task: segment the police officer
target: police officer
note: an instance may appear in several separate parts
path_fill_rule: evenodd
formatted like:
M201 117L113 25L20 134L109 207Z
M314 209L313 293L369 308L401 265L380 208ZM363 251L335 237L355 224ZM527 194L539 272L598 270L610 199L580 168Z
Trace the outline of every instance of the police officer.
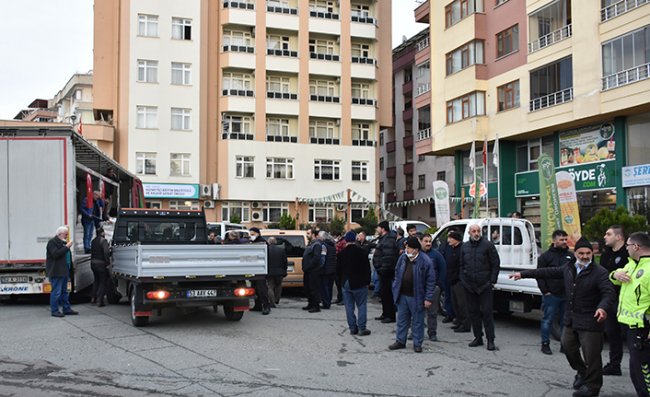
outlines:
M643 375L650 370L650 343L648 339L650 327L650 323L648 319L650 315L650 236L643 232L635 232L628 237L626 246L630 259L624 268L615 270L610 274L610 278L615 285L621 285L617 317L619 322L628 328L628 340L630 376L638 396L650 396L650 379Z

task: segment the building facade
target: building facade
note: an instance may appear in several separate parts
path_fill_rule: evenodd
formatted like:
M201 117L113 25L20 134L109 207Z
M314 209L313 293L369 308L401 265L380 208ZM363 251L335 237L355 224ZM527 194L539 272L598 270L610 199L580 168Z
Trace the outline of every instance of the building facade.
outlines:
M632 211L647 215L648 178L643 176L650 162L650 120L647 115L650 107L650 6L644 1L618 1L607 0L580 2L565 0L455 0L442 2L426 1L415 10L416 21L430 22L431 79L435 82L432 87L432 135L422 152L454 156L456 167L456 195L466 195L475 177L469 162L470 145L476 143L476 172L483 176L482 145L487 140L487 190L489 213L505 216L517 209L527 218L538 223L540 214L537 160L540 154L547 153L553 158L557 169L569 172L575 181L582 223L599 210L623 205ZM498 165L493 164L494 142L499 137ZM465 216L469 215L472 203L464 207Z
M419 220L435 225L435 205L428 200L433 196L433 181L442 180L448 183L452 193L454 189L453 157L446 156L442 157L418 154L418 148L423 141L430 146L431 122L431 88L432 84L430 68L429 30L428 28L404 42L393 50L393 109L394 127L381 132L379 161L380 179L380 191L383 195L386 203L394 214L404 219Z
M167 208L205 208L209 220L232 220L261 225L277 222L282 214L290 214L301 224L343 217L343 200L314 205L303 199L328 197L349 190L370 201L377 201L376 144L381 126L391 126L391 86L380 82L390 81L390 1L258 0L237 1L191 0L180 3L169 0L95 2L95 116L110 121L116 127L115 151L117 160L143 179L148 200L155 206ZM355 203L357 215L365 212L361 201Z

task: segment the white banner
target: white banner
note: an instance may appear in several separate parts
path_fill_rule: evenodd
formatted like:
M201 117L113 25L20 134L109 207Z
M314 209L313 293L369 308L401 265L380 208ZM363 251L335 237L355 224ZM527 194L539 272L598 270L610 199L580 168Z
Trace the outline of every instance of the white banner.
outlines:
M440 227L446 223L450 221L450 213L449 190L448 184L444 181L433 181L433 194L435 202L436 217L436 221L437 227Z

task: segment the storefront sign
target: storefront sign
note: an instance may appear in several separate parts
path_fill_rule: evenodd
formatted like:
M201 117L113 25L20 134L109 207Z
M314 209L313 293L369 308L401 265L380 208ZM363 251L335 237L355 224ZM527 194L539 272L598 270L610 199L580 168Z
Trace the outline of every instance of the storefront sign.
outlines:
M557 171L567 171L573 178L577 192L585 191L611 189L615 188L615 184L616 170L614 161L601 161L603 162L568 166L557 168ZM515 197L535 196L539 196L539 182L538 171L529 171L515 174Z
M614 137L615 129L613 123L603 123L605 124L591 126L560 133L559 137L560 157L560 167L583 164L615 159L615 142Z
M160 198L187 199L199 199L199 184L160 184L144 183L144 194L147 199Z
M646 186L650 186L650 164L645 164L643 165L639 165L623 167L622 172L622 186L625 187Z

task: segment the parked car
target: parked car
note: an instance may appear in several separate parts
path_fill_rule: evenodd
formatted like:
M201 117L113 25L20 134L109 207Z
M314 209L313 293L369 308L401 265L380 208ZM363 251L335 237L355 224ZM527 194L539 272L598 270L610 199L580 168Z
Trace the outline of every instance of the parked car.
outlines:
M410 220L405 220L401 221L393 221L389 222L389 226L391 230L396 230L397 228L401 228L406 232L408 225L415 225L416 229L416 233L419 235L424 234L426 230L430 228L430 226L422 221Z
M291 230L263 229L261 232L263 238L275 237L277 241L277 245L283 247L287 253L288 263L287 276L283 281L283 287L303 287L302 258L304 251L308 244L305 230Z

